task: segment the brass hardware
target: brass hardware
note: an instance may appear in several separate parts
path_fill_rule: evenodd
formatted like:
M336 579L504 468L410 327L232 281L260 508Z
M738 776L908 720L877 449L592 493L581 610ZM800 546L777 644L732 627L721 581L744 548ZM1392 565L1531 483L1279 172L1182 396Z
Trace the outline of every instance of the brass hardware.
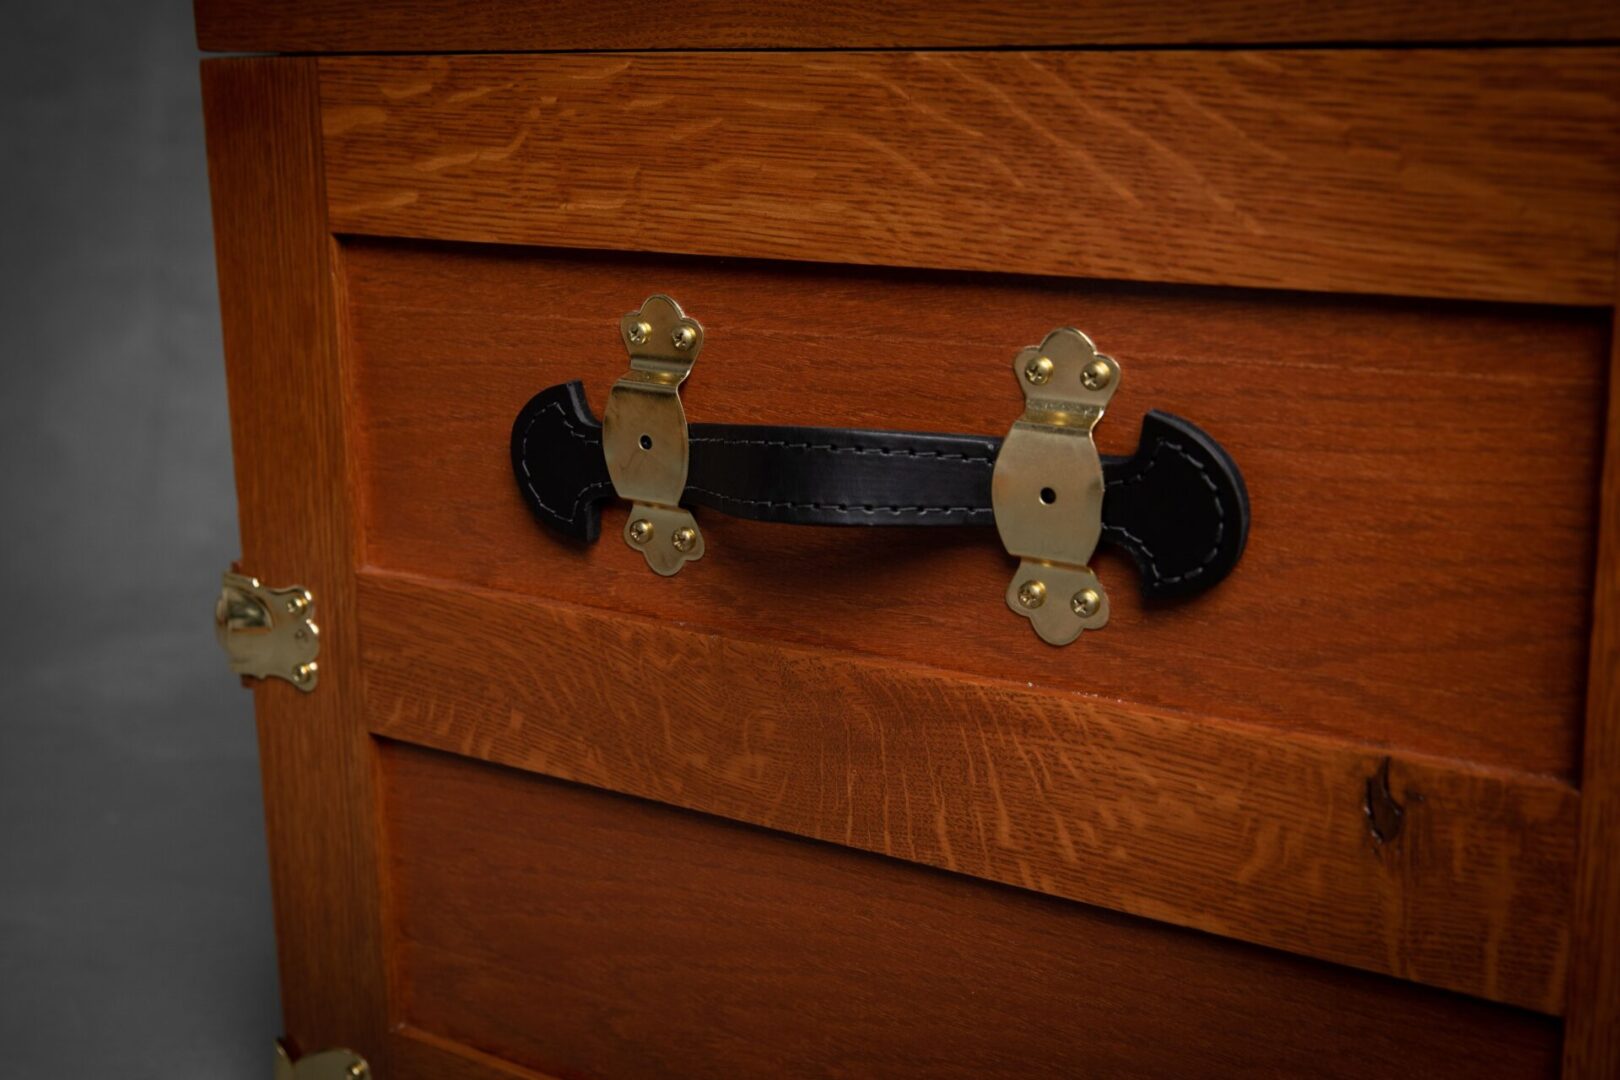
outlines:
M285 1045L278 1040L275 1047L274 1080L368 1080L372 1075L369 1065L359 1054L347 1049L332 1049L306 1055L294 1062Z
M313 595L304 587L266 588L255 578L229 571L224 574L215 614L216 634L229 659L230 669L237 674L261 678L272 676L285 679L303 691L313 691L318 681L319 629L313 621Z
M1049 381L1054 367L1053 363L1048 357L1040 356L1030 362L1025 368L1025 377L1031 384L1042 385Z
M646 300L639 311L624 315L619 326L630 357L630 369L611 389L603 420L603 453L616 494L634 504L624 532L626 543L641 551L651 569L663 576L675 575L686 561L700 559L704 553L703 537L690 513L678 505L686 484L689 456L686 420L678 389L689 375L703 342L703 328L666 295L654 295ZM649 542L659 535L691 537L687 543L658 544Z
M1101 596L1098 590L1087 588L1075 594L1071 599L1071 610L1082 619L1087 619L1093 616L1101 606Z
M1017 594L1018 603L1028 609L1039 608L1044 603L1046 591L1044 583L1038 580L1030 579L1019 586Z
M696 545L697 535L694 528L680 528L672 535L672 544L678 551L688 552Z
M1029 618L1038 636L1052 645L1071 643L1083 630L1102 628L1109 619L1108 595L1088 565L1100 536L1104 485L1102 464L1091 434L1118 386L1119 366L1078 330L1063 327L1049 333L1040 346L1027 347L1016 356L1013 367L1025 396L1025 409L1004 440L992 473L992 500L997 528L1006 550L1022 560L1005 594L1009 609ZM1070 597L1069 604L1044 604L1047 592Z

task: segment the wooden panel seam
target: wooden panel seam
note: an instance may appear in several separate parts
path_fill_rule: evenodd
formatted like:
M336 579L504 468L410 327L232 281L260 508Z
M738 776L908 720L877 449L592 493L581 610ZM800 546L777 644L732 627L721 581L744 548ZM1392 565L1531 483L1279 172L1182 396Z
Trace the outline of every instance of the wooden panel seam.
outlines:
M854 657L741 641L646 620L367 569L361 572L361 618L372 727L378 734L989 879L1552 1013L1562 1008L1577 792L1560 781L1268 733L1082 697L960 679ZM1380 848L1367 833L1365 783L1387 756L1406 814L1403 838Z

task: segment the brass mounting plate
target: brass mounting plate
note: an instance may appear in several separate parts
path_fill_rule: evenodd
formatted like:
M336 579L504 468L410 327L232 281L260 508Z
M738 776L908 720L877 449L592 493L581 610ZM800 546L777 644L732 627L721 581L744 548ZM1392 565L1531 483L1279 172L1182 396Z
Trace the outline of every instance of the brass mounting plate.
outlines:
M633 503L624 531L625 543L642 553L651 569L662 576L674 575L688 561L699 559L704 553L703 535L691 513L678 505L686 484L689 456L687 424L679 392L703 344L703 328L666 295L649 296L640 309L620 318L620 335L630 355L630 369L611 389L603 420L603 454L616 494Z
M346 1049L330 1049L306 1055L294 1062L285 1045L278 1039L275 1049L274 1080L370 1080L372 1075L369 1065L361 1055Z
M255 578L227 570L216 605L215 618L217 638L227 654L232 672L257 678L274 677L284 679L305 692L313 691L318 681L319 630L313 620L314 596L303 586L268 588Z
M1088 565L1101 534L1101 513L1105 487L1101 460L1091 435L1119 384L1120 367L1112 358L1100 354L1087 336L1071 327L1051 331L1040 345L1020 350L1013 367L1025 397L1025 410L1004 439L992 473L992 502L998 532L1007 551L1022 561L1005 594L1009 609L1029 619L1041 639L1056 646L1071 643L1086 629L1099 629L1109 621L1108 594Z

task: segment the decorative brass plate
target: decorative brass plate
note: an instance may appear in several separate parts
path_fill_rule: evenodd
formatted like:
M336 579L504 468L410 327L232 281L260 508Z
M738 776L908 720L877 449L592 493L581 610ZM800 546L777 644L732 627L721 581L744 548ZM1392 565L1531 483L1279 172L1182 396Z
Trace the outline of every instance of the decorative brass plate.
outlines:
M304 691L313 691L318 681L319 630L313 621L314 599L311 592L301 586L265 588L257 578L226 571L216 606L216 634L229 659L230 669L237 674L259 678L274 677L285 679Z
M1111 358L1098 353L1088 337L1076 329L1062 328L1050 332L1041 344L1023 349L1014 360L1014 370L1025 395L1026 408L1003 442L992 473L992 500L996 525L1006 550L1022 560L1005 594L1009 609L1027 618L1043 641L1056 645L1070 644L1085 629L1099 629L1109 621L1108 595L1088 565L1101 534L1104 481L1102 463L1091 434L1119 384L1120 366Z
M372 1075L368 1063L358 1053L345 1049L331 1049L303 1056L294 1063L285 1045L278 1040L276 1044L274 1080L368 1080Z
M679 505L687 480L689 453L687 424L679 392L703 344L703 328L666 295L649 296L639 311L626 314L620 321L621 336L630 356L631 368L611 389L603 421L603 449L607 468L617 495L634 503L623 533L627 544L643 554L650 568L662 576L674 575L686 562L704 556L703 536L690 512Z

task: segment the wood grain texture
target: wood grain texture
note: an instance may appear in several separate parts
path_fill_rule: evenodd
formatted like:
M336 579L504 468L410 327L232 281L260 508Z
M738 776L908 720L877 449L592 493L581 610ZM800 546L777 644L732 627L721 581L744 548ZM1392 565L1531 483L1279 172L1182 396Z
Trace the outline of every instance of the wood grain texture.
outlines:
M392 1034L390 1080L557 1080L548 1075L518 1066L511 1062L408 1024L397 1024Z
M1571 40L1620 36L1620 12L1606 0L1568 0L1534 5L1498 0L1415 4L1404 0L1333 0L1302 5L1294 0L1218 0L1214 2L1008 0L902 0L881 4L836 0L797 0L740 4L730 0L690 0L673 9L639 0L517 0L459 4L428 0L196 0L198 41L204 50L315 52L469 52L545 50L952 47L1207 43Z
M311 61L243 59L209 61L201 68L242 545L242 569L274 586L301 584L312 590L322 643L319 690L308 695L277 679L254 684L286 1035L299 1051L346 1045L360 1051L386 1076L385 1002L371 743L361 720L354 586L355 514L349 486L329 253L321 189L315 70Z
M1579 856L1573 913L1573 935L1576 946L1570 969L1570 1011L1566 1030L1565 1075L1576 1080L1592 1080L1620 1076L1620 322L1617 318L1613 362L1610 369L1607 445L1600 497L1601 526L1596 575L1584 763L1581 775L1582 801Z
M1605 305L1613 301L1620 170L1620 51L1607 49L1277 51L1273 52L632 54L605 56L352 57L321 60L330 217L336 231L376 235L1336 291Z
M1599 313L1366 300L659 258L354 242L346 246L367 563L758 639L842 651L1353 740L1575 780L1579 769L1608 323ZM682 395L693 420L1004 433L1022 407L1011 358L1056 325L1079 325L1124 366L1121 388L1097 433L1104 452L1130 453L1142 413L1155 406L1194 420L1230 450L1246 475L1254 521L1245 560L1221 587L1192 602L1143 608L1128 559L1098 556L1114 607L1110 627L1063 651L1043 647L1002 601L1013 568L991 530L836 529L769 525L704 515L709 556L664 582L621 542L622 504L607 511L602 542L582 550L535 522L516 491L507 452L511 419L536 390L582 378L598 413L626 362L616 320L653 291L670 291L707 327L707 346Z
M1557 1025L1546 1018L1179 930L568 785L390 744L385 757L401 952L411 989L403 1008L420 1025L504 1057L568 1077L1077 1077L1527 1077L1551 1075L1556 1069Z
M1399 753L1391 755L1394 796L1406 806L1402 834L1387 845L1374 842L1365 816L1366 783L1387 756L1368 748L1148 710L1093 698L699 631L673 623L365 570L360 573L363 655L370 724L381 735L1422 982L1549 1012L1561 1009L1577 802L1575 790L1557 781Z

